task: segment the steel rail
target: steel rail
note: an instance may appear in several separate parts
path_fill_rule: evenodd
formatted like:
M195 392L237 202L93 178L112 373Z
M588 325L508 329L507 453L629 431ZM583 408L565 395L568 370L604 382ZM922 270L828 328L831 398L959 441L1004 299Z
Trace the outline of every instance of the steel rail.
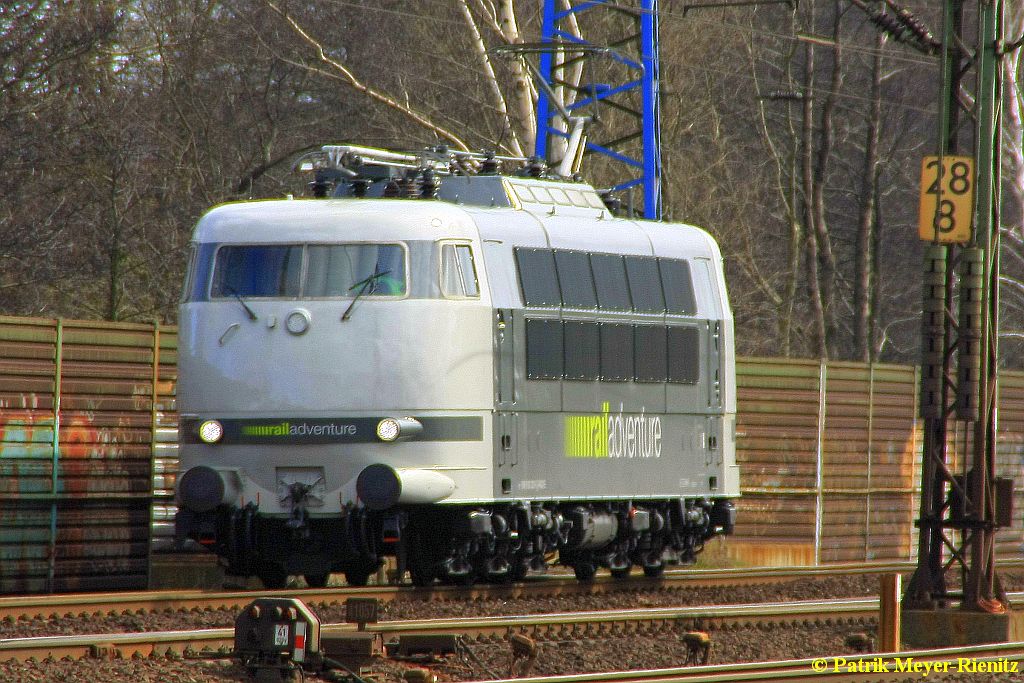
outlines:
M1024 662L1024 642L1003 643L890 653L874 653L862 655L839 655L814 658L763 662L751 662L633 671L625 671L468 682L473 683L727 683L750 681L797 681L804 683L827 681L834 683L841 681L905 681L909 678L925 680L922 669L913 670L914 663L949 663L951 673L957 673L957 662L962 659L977 663ZM878 662L882 663L889 671L881 671Z
M197 609L240 609L260 595L283 594L300 598L309 603L338 604L350 597L371 597L386 602L402 599L460 600L472 597L489 597L503 599L556 595L584 595L642 588L675 589L693 586L726 586L777 583L802 579L822 579L842 575L876 574L913 571L915 565L909 562L893 563L857 563L817 567L672 570L657 580L638 576L628 582L601 575L593 583L580 583L571 576L555 574L533 577L522 583L506 585L484 585L471 588L440 585L428 588L414 588L410 586L375 586L359 588L287 589L280 591L205 591L185 590L14 596L0 597L0 619L53 618L110 614L160 612ZM1020 562L1008 566L1024 567Z
M779 603L620 610L492 617L389 621L366 625L364 630L381 634L384 639L402 634L457 634L471 637L504 636L514 632L529 633L544 638L607 632L615 628L630 630L646 626L698 622L707 627L727 624L751 624L839 620L857 623L877 616L878 600L873 597L830 601L815 600ZM0 639L0 661L54 658L161 656L189 651L222 651L233 646L234 631L230 627L189 631L97 634ZM320 631L325 636L356 632L355 624L325 624Z

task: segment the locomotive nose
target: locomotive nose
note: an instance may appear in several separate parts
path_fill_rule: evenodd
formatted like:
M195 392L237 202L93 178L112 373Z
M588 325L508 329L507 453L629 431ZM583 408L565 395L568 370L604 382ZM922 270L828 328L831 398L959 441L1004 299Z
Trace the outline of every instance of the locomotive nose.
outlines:
M368 509L375 510L384 510L400 503L409 504L421 504L436 503L450 496L455 491L455 484L452 479L438 472L420 469L407 469L397 470L382 462L365 467L358 476L356 482L356 491L359 498Z

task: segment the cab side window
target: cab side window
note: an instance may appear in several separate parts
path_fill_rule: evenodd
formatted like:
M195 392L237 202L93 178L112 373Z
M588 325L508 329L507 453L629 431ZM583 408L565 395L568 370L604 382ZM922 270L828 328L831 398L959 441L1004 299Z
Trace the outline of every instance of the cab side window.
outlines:
M479 298L479 285L471 245L465 244L443 243L441 250L441 289L444 296L450 298Z

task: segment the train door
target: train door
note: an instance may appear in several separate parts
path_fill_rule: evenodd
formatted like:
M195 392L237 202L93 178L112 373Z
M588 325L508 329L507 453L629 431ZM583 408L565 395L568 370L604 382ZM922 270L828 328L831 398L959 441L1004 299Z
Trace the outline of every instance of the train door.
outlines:
M514 321L511 309L497 309L495 312L497 360L497 402L500 410L510 410L515 402L514 349Z
M707 345L708 349L707 356L707 394L708 408L720 408L722 404L721 379L721 322L717 320L708 320L707 325Z
M495 309L496 385L496 401L498 410L497 459L499 467L511 467L518 464L516 441L516 406L514 362L514 339L515 323L511 309Z

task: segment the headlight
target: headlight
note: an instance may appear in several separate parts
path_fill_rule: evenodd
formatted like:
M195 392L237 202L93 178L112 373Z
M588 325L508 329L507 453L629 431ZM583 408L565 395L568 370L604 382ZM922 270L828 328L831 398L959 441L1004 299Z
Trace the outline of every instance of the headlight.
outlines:
M384 418L378 424L376 430L376 434L381 441L390 442L411 437L422 431L422 424L413 418L409 417L402 418Z
M223 436L224 430L222 424L215 420L207 420L200 424L198 432L200 438L204 443L212 444L220 441Z
M378 423L376 430L376 434L382 441L389 442L395 441L401 434L401 427L398 421L392 418L385 418Z

